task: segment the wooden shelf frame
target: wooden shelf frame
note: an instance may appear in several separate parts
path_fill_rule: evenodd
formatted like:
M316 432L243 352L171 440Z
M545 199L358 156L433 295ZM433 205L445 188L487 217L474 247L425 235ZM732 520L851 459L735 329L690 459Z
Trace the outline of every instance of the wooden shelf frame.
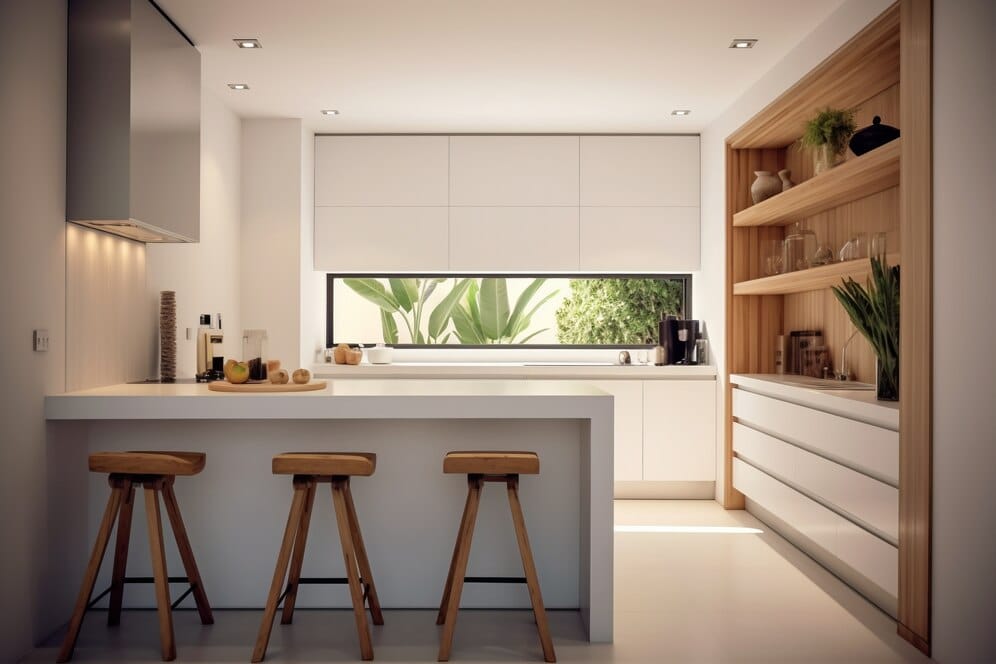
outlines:
M733 227L784 226L799 220L874 194L899 185L900 173L901 137L864 155L851 159L829 171L813 177L788 190L734 214Z
M751 295L781 295L822 289L841 284L841 280L850 277L862 284L871 273L871 264L868 258L834 263L828 265L735 283L733 289L734 296ZM886 255L886 262L891 266L900 264L900 253Z

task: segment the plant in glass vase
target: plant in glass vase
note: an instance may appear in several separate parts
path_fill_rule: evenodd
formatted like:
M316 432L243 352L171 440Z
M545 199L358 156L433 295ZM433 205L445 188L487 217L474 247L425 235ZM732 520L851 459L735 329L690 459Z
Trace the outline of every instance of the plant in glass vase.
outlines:
M800 146L815 149L815 173L819 174L841 162L849 142L856 129L854 117L855 109L837 109L825 108L805 124L804 132L799 141Z
M880 400L899 401L899 355L900 266L887 266L884 257L871 257L872 273L864 288L850 278L843 280L842 287L831 286L834 295L847 312L852 322L871 345L877 357L877 395Z

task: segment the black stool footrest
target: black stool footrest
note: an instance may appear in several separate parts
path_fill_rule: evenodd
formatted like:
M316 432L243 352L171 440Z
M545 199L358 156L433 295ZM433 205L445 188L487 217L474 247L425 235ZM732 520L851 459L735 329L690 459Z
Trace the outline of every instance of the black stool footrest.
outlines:
M510 577L488 576L464 576L464 582L467 583L527 583L527 579L524 577Z
M155 579L151 576L135 577L129 577L125 576L122 581L123 584L134 583L154 583ZM87 606L87 610L92 608L104 597L110 593L113 588L113 585L107 588L96 597L91 600ZM168 583L190 583L189 578L185 576L170 576L166 578ZM180 602L193 591L194 587L191 583L189 588L175 601L171 605L171 609L176 609Z
M298 581L298 585L343 585L348 584L348 578L344 577L301 577ZM291 584L288 582L287 586L278 599L277 603L278 607L283 601L291 588ZM366 598L368 586L367 582L361 577L359 581L364 591L364 598Z

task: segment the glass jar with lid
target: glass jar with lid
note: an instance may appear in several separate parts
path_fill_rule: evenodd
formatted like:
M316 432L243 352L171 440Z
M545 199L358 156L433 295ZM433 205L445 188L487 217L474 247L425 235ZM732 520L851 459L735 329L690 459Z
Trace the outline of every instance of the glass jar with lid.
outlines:
M786 236L783 246L783 270L787 272L808 269L812 264L817 247L816 233L802 226L802 222L795 222L790 233Z

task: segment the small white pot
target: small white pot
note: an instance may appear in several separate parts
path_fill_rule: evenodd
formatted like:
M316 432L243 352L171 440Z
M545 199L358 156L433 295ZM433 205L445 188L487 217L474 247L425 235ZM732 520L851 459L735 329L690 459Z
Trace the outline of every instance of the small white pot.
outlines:
M377 344L376 346L365 349L368 361L372 364L390 364L392 360L393 348L386 346L383 344Z

